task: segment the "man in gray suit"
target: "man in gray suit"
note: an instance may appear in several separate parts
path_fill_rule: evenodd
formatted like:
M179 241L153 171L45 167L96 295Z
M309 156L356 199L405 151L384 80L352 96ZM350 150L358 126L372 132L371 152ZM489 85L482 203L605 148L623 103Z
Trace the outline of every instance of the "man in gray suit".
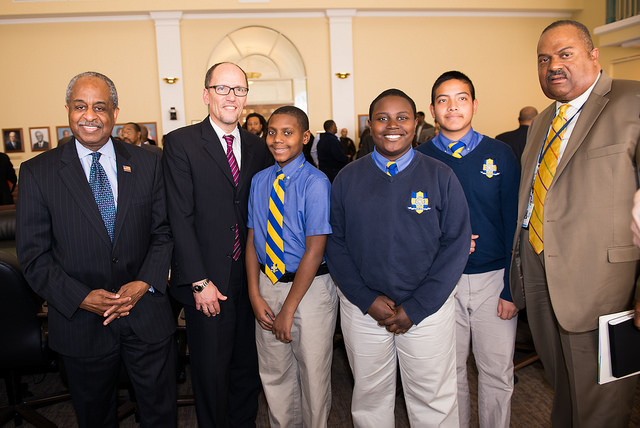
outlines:
M20 172L20 193L17 206L17 254L29 285L48 302L49 343L63 358L79 427L117 427L116 386L121 361L123 361L135 391L142 427L176 427L175 359L173 334L175 325L167 293L168 271L173 245L167 217L164 184L160 157L146 151L109 138L118 113L118 97L113 81L101 74L88 71L73 78L67 88L66 107L74 140L23 163Z
M554 427L627 427L636 381L635 377L598 385L598 316L633 308L639 298L638 279L640 253L634 244L630 228L633 196L638 186L638 173L640 130L640 82L611 79L600 67L598 49L594 48L587 28L575 21L557 21L542 32L537 48L539 80L544 94L556 101L536 117L531 125L522 159L522 174L519 197L518 226L513 251L511 274L512 297L518 308L526 307L535 346L554 391L554 400L551 418Z

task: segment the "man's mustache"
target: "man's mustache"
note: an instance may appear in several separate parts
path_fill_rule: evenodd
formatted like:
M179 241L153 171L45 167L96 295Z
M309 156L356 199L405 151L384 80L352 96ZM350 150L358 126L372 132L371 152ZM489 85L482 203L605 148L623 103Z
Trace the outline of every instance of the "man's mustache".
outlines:
M546 78L547 81L549 81L552 77L557 76L561 76L565 78L567 77L565 72L563 70L557 69L559 70L554 70L547 73Z
M102 124L98 122L86 121L80 121L79 123L78 121L78 126L84 126L101 128L104 126Z

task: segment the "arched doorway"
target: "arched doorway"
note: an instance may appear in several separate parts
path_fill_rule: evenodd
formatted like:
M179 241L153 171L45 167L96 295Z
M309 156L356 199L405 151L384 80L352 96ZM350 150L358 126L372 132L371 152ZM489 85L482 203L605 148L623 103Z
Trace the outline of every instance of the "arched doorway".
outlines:
M209 58L207 68L218 62L232 62L238 64L248 74L250 89L248 102L243 117L252 112L257 112L268 118L275 108L284 105L294 105L307 112L307 96L306 73L302 57L293 43L280 32L271 28L262 26L248 26L236 30L224 36L213 49Z

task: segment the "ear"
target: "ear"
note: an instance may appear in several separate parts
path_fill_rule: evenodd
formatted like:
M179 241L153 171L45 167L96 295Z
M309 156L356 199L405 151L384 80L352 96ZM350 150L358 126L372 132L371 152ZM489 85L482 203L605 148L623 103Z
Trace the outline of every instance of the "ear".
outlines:
M371 128L371 121L372 120L368 119L366 121L366 126L370 128Z
M430 104L430 112L433 118L435 119L436 115L435 117L435 112L434 105L432 104Z
M478 99L475 99L473 103L473 113L475 116L478 106Z
M208 90L207 88L204 88L203 93L203 100L205 105L209 105Z
M590 53L590 56L593 61L598 61L599 56L599 52L598 48L594 48Z
M115 108L117 109L114 109L114 114L113 112L114 120L114 124L117 120L117 119L119 112L119 108Z
M303 145L304 145L308 144L310 140L310 136L311 134L309 130L306 130L303 134Z

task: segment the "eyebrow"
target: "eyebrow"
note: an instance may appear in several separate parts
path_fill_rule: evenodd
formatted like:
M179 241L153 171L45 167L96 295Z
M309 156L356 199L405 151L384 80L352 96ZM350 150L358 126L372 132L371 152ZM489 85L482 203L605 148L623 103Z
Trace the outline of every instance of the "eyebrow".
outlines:
M461 91L463 92L458 92L452 95L455 96L458 95L469 95L470 97L470 93L466 91ZM451 95L449 94L441 94L436 96L436 99L442 97L446 97L453 96Z

